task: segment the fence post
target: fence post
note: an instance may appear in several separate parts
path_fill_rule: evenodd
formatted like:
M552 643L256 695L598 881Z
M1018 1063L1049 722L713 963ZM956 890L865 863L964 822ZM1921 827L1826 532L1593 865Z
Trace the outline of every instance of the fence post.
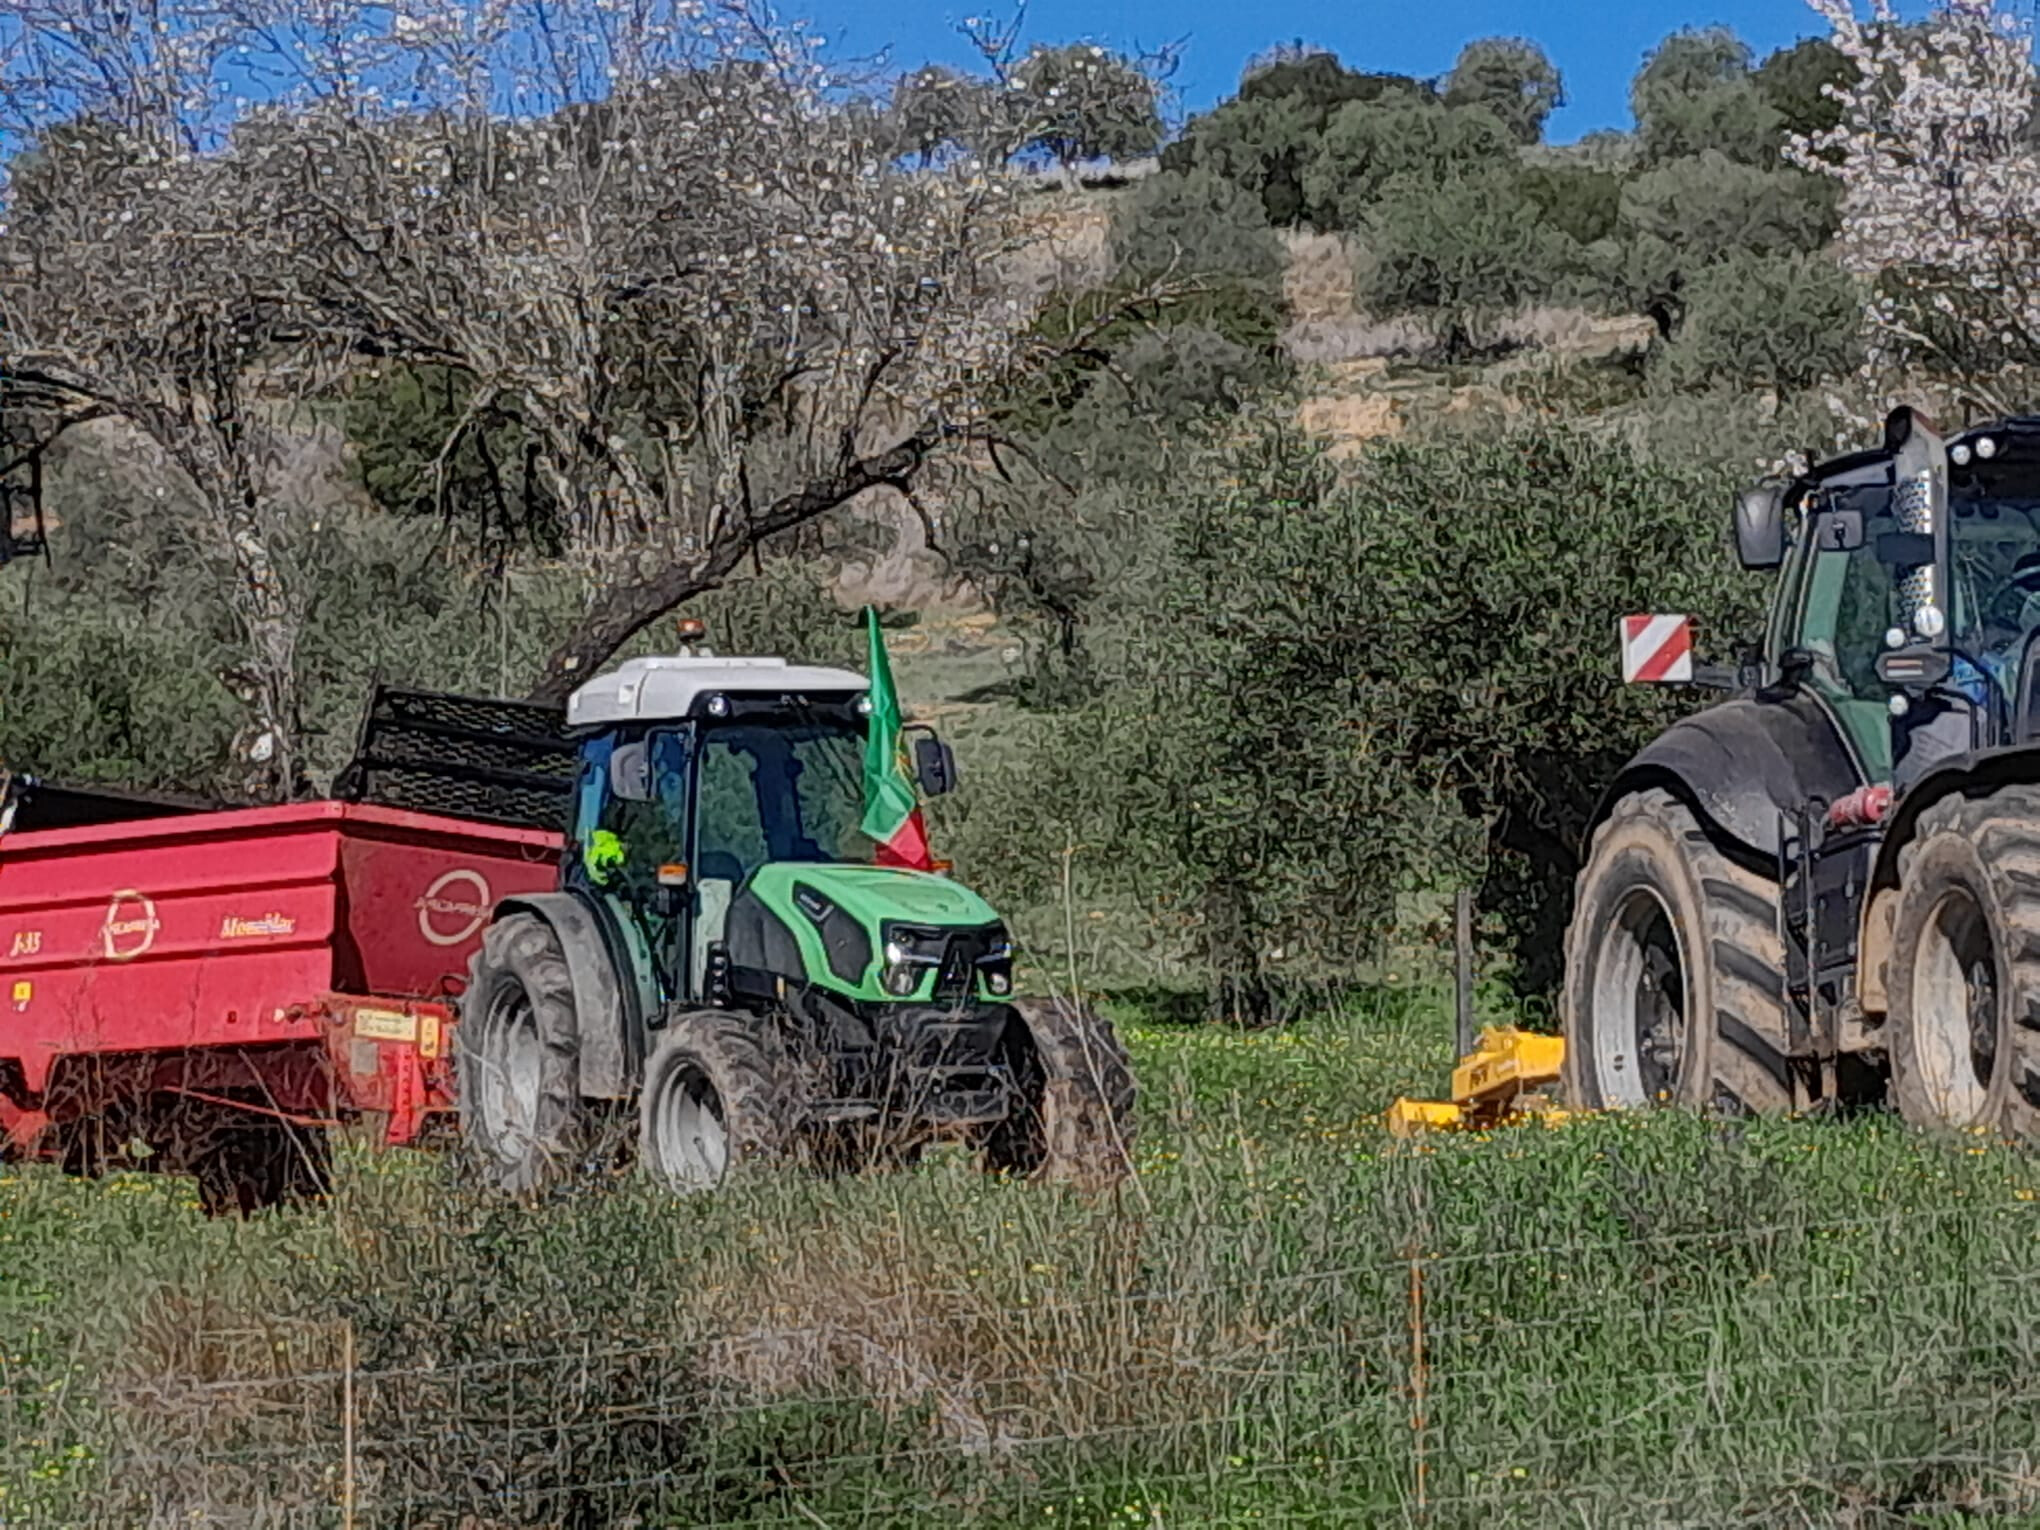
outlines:
M1428 1515L1427 1470L1427 1362L1425 1350L1424 1291L1421 1248L1413 1243L1409 1251L1409 1294L1410 1306L1412 1427L1414 1456L1414 1487L1417 1517L1423 1521Z
M355 1530L355 1338L351 1318L343 1326L342 1402L343 1462L341 1517L343 1530Z
M1470 889L1461 888L1456 895L1456 1029L1455 1033L1456 1055L1463 1058L1474 1049L1474 960L1472 922L1473 895Z

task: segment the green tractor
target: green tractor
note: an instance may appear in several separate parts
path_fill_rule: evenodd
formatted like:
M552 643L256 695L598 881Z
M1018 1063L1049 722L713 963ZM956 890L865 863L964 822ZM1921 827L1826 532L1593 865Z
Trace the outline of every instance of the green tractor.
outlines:
M1009 931L985 900L938 872L889 863L864 829L864 764L872 700L865 676L777 659L691 655L632 660L580 687L566 708L576 776L558 890L497 905L463 996L456 1061L463 1134L497 1186L522 1192L602 1159L635 1101L637 1163L675 1190L709 1190L740 1164L793 1156L838 1166L910 1160L931 1141L963 1141L991 1171L1105 1187L1128 1173L1135 1087L1126 1054L1108 1021L1077 1002L1016 996ZM913 773L928 796L952 789L954 756L932 733L914 729Z
M1571 1104L1592 1108L1674 1102L1739 1111L1782 1111L1887 1102L1920 1126L2040 1135L2040 420L2018 417L1943 437L1915 410L1890 416L1882 444L1744 492L1734 510L1743 566L1778 572L1768 632L1734 674L1694 669L1676 618L1631 619L1658 652L1625 653L1637 678L1688 681L1732 692L1668 729L1625 767L1594 812L1567 943L1565 1072Z

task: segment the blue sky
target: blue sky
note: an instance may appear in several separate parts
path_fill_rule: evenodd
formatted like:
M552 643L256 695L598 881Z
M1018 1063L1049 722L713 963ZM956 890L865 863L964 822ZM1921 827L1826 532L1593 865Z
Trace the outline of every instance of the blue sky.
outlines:
M1526 35L1542 44L1564 75L1569 104L1550 122L1549 137L1566 142L1594 129L1629 126L1627 85L1650 47L1681 26L1729 25L1762 54L1825 29L1802 0L1699 0L1636 0L1613 4L1570 0L1552 7L1523 0L1410 0L1334 6L1311 0L1032 0L1023 36L1030 41L1090 40L1121 48L1183 41L1182 64L1173 82L1186 109L1198 110L1233 92L1242 64L1271 44L1299 39L1329 49L1356 67L1421 75L1444 73L1466 40L1498 34ZM782 13L811 19L836 50L860 56L887 49L901 66L931 60L966 65L972 58L957 36L957 23L972 15L1010 16L1010 4L902 0L780 0Z

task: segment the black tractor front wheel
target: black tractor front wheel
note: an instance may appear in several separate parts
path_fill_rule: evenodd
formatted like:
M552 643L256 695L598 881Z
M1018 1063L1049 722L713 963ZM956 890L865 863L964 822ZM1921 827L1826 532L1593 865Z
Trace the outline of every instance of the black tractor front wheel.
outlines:
M485 1177L498 1188L513 1192L533 1191L569 1171L584 1152L588 1118L579 1091L579 1035L570 974L555 930L534 914L512 914L491 926L473 960L457 1033L456 1071L462 1136L473 1150Z
M1786 1111L1795 1103L1774 884L1728 855L1710 839L1691 810L1666 791L1651 789L1622 799L1597 831L1580 875L1566 943L1564 1080L1567 1097L1576 1108L1601 1109L1677 1104L1739 1112Z
M744 1164L765 1162L787 1151L794 1135L795 1091L791 1071L774 1039L760 1031L760 1021L745 1012L709 1010L676 1015L659 1035L647 1060L640 1100L639 1162L642 1169L664 1187L683 1194L714 1190Z
M2040 986L2040 790L2028 786L1977 799L1952 798L1923 812L1916 840L1900 852L1900 890L1886 980L1891 1005L1886 1024L1893 1100L1905 1121L1918 1126L1945 1129L1981 1128L2029 1138L2040 1136Z
M1128 1055L1109 1021L1088 1008L1062 1000L1016 999L1000 1045L1000 1062L1015 1093L1010 1114L987 1130L980 1141L986 1170L1100 1189L1119 1183L1131 1172L1137 1090Z

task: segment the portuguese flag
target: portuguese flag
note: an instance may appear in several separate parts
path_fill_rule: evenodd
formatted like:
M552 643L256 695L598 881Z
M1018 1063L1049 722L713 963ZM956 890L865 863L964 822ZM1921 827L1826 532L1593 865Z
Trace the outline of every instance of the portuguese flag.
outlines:
M859 827L878 844L876 863L931 871L933 867L913 772L909 765L899 706L875 608L866 607L870 712L864 760L864 814Z

